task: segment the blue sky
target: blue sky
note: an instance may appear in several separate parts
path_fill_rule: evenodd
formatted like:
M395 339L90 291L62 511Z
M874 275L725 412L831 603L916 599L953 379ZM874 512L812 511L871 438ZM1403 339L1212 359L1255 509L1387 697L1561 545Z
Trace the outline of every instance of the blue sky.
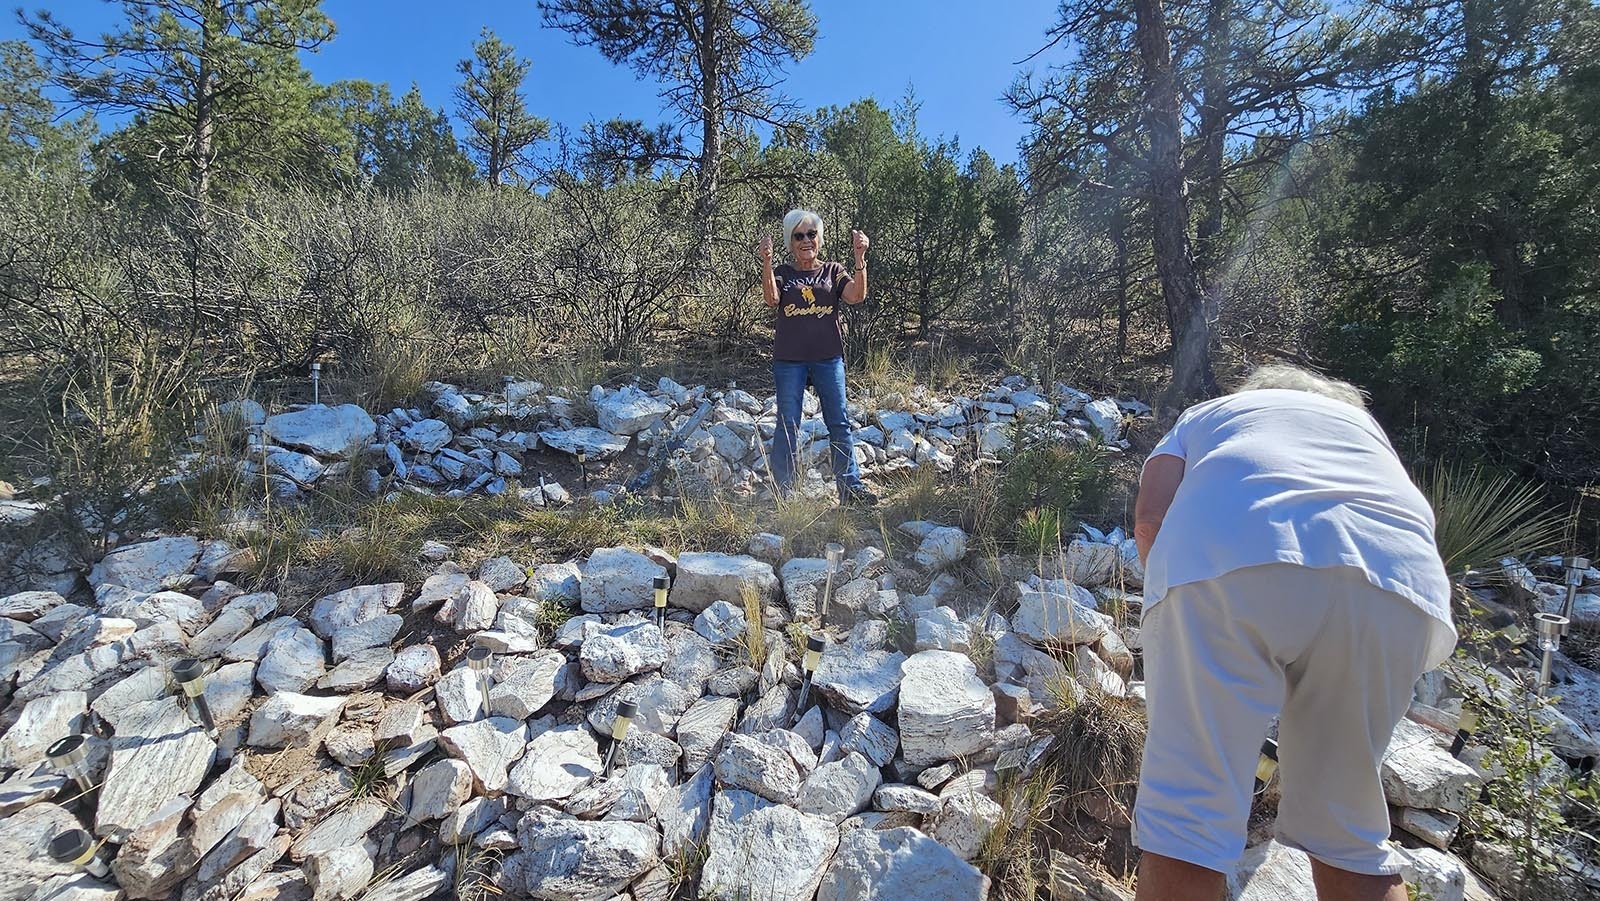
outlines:
M1057 7L1055 0L926 0L811 0L820 27L814 54L792 68L783 90L807 109L844 104L871 95L890 108L913 86L920 103L919 126L925 136L959 137L965 152L980 146L1002 163L1014 162L1025 128L999 98L1021 69L1015 64L1043 44ZM624 117L652 123L662 120L657 84L638 81L630 68L609 65L594 48L572 46L565 33L542 27L534 0L325 0L323 8L338 26L336 38L304 62L324 83L349 77L389 83L400 94L415 80L430 106L451 108L456 61L468 55L481 27L488 25L534 64L526 86L532 111L575 131L584 121ZM120 3L84 0L41 4L36 0L26 8L46 7L81 34L100 33L120 20ZM0 21L0 40L24 36L13 14Z

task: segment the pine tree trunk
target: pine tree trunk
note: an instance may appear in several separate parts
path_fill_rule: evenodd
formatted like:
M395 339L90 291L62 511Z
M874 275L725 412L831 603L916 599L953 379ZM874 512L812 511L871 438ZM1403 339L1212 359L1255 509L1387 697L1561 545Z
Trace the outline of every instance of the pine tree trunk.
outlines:
M1210 361L1210 332L1190 245L1188 197L1181 164L1181 111L1165 17L1160 0L1135 0L1136 37L1144 70L1146 122L1150 137L1150 172L1152 199L1153 248L1173 339L1172 380L1163 399L1163 407L1177 408L1217 391Z

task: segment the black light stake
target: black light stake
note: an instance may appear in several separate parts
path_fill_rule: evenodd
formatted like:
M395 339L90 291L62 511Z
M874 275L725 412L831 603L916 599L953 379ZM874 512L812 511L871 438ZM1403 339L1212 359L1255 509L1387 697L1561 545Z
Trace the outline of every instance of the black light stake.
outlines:
M1451 755L1458 758L1466 743L1475 731L1479 723L1479 717L1475 710L1464 705L1458 720L1458 728L1449 750Z
M1273 777L1278 767L1278 743L1269 738L1264 741L1255 775L1254 792L1258 794L1263 790Z
M586 465L586 451L580 447L575 452L576 459L579 467L581 484L583 490L588 491L588 475Z
M1539 646L1542 652L1537 693L1542 696L1545 692L1551 679L1551 672L1554 652L1559 648L1561 636L1569 625L1569 621L1566 617L1542 612L1534 614Z
M80 734L67 736L53 743L45 752L47 761L59 771L73 779L79 789L79 798L87 808L93 808L95 788L85 769L87 758L87 736Z
M799 719L806 707L814 674L820 665L820 661L826 645L826 637L820 633L809 636L807 640L807 650L802 659L802 683L795 713L795 723Z
M608 749L604 765L603 773L607 779L611 776L618 748L624 742L633 717L637 714L637 703L633 701L623 701L618 704L617 712L611 727L611 743Z
M95 841L89 833L82 829L72 829L56 834L48 844L48 855L57 862L79 867L98 878L104 879L109 877L110 869L104 860L98 854L101 844Z
M171 672L181 691L187 706L192 705L197 718L208 734L215 734L216 729L213 717L204 695L205 683L205 671L203 663L197 659L191 658L180 660L172 665Z
M489 648L481 646L476 646L468 650L466 657L468 668L475 674L482 700L480 707L480 719L489 715L490 670L492 663L492 655Z
M1567 634L1574 608L1577 591L1583 582L1590 563L1589 559L1579 556L1564 558L1566 594L1562 609L1562 616L1568 619L1569 623L1562 631L1563 637Z
M653 579L653 597L656 623L659 628L664 630L669 586L669 579L665 576L658 576Z

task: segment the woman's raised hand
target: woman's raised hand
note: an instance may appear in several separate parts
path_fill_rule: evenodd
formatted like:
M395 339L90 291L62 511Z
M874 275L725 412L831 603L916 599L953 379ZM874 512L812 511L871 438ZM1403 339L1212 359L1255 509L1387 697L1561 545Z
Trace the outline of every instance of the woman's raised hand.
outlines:
M870 241L867 235L863 231L857 230L852 230L851 234L852 248L855 256L858 261L862 260L870 245Z
M756 250L763 263L770 267L772 262L772 255L773 253L771 236L763 236L758 242Z

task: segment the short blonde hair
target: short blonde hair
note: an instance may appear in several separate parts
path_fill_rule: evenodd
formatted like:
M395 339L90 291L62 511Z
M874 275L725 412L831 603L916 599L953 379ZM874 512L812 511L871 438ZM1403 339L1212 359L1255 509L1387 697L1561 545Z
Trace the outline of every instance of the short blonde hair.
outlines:
M1320 395L1349 404L1361 409L1366 407L1363 392L1353 384L1323 376L1315 372L1285 363L1271 363L1256 367L1234 393L1251 390L1272 389L1298 390Z
M790 211L784 216L783 225L786 244L791 239L795 230L809 222L814 222L817 233L815 244L819 248L823 245L824 228L821 216L811 211L797 208Z

